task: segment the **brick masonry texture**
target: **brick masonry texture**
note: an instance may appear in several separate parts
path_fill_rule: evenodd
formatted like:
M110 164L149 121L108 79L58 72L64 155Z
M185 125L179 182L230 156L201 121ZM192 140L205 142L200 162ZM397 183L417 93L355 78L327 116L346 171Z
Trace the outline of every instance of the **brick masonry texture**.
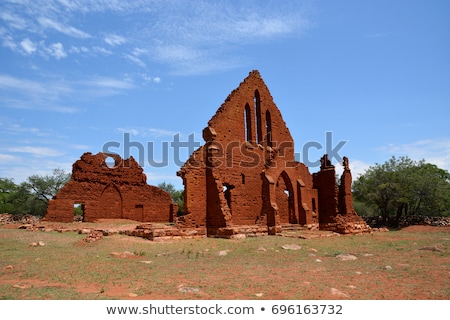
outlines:
M82 205L85 221L93 221L97 219L128 219L145 222L174 222L173 228L177 228L187 234L191 229L198 235L229 238L244 234L251 235L278 234L285 227L300 226L346 233L366 232L370 229L353 209L351 187L352 179L348 158L344 157L344 170L338 185L335 168L324 154L319 172L311 174L307 166L294 158L294 142L283 118L259 72L254 70L229 95L203 130L204 144L194 152L177 173L184 182L184 215L176 217L177 205L172 203L170 194L156 187L147 184L143 170L132 157L125 160L114 154L99 153L95 155L86 153L74 163L71 179L49 203L45 219L51 221L70 222L74 221L74 204ZM113 158L114 165L108 167L106 158Z
M208 236L220 236L224 234L230 234L244 226L254 226L254 230L266 229L268 234L275 234L281 231L283 225L300 225L327 230L334 230L342 233L363 232L369 228L353 209L351 187L351 174L348 164L348 158L344 158L344 170L340 185L337 184L335 168L325 154L321 160L322 165L319 172L311 174L306 166L294 160L294 141L286 124L259 72L254 70L226 99L203 131L204 145L194 152L177 174L183 179L185 200L184 205L185 215L178 220L180 226L196 228L205 228Z
M69 222L74 222L74 205L81 205L84 213L83 221L90 222L100 219L128 219L145 222L172 222L177 210L177 205L172 203L171 194L157 187L148 185L143 170L132 157L125 160L115 154L99 153L95 155L88 152L82 155L73 165L71 180L63 187L49 203L45 217L46 221ZM113 165L108 166L107 162L108 158L113 161Z

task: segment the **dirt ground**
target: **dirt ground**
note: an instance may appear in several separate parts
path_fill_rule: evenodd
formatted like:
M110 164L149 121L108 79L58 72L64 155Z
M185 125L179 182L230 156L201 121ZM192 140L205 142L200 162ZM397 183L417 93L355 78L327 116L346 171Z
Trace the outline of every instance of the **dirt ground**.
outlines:
M435 299L450 299L450 267L448 249L450 242L450 227L410 226L402 229L401 233L385 232L388 241L392 243L408 241L410 235L411 241L415 241L417 233L437 232L448 234L439 244L444 247L444 254L436 254L416 249L414 255L421 254L428 265L436 267L414 272L416 262L410 261L408 257L396 260L390 265L383 266L384 260L367 255L367 259L372 259L372 263L384 267L369 269L360 267L350 272L346 266L341 268L335 261L325 254L316 253L312 247L320 242L306 243L310 248L309 254L317 263L308 265L305 270L297 263L283 265L278 269L258 270L256 265L254 272L243 273L242 268L224 267L224 270L216 270L219 274L226 269L227 279L238 279L244 276L248 284L266 283L265 287L257 285L247 285L238 290L223 290L223 295L213 295L193 281L183 273L172 273L170 280L177 288L173 293L153 292L136 294L129 286L122 284L109 285L100 289L98 284L86 282L81 279L76 284L26 277L20 273L15 277L11 273L16 266L5 265L0 273L0 284L9 286L15 290L24 290L44 287L59 290L75 290L82 296L106 299L136 299L153 300L180 299L262 299L285 300L292 299L300 290L303 296L318 300L323 299L416 299L420 300ZM133 222L121 221L119 226L116 221L99 221L99 225L112 231L122 230L136 227ZM399 279L390 272L385 271L390 268L396 270L403 270L410 275L407 280ZM117 240L140 244L148 244L148 240L135 237L127 237ZM144 263L151 258L135 255L119 257L122 259L133 260ZM49 229L68 228L66 224L39 224ZM100 263L93 262L91 267L107 272ZM17 229L19 225L3 225L0 229ZM436 279L440 280L438 285L444 288L433 290L433 283ZM357 254L360 260L364 259L364 250L362 247ZM214 282L216 278L205 274L206 281ZM232 240L228 240L231 248L237 243ZM406 291L401 288L415 288ZM333 264L321 263L328 261ZM369 297L366 292L372 292Z

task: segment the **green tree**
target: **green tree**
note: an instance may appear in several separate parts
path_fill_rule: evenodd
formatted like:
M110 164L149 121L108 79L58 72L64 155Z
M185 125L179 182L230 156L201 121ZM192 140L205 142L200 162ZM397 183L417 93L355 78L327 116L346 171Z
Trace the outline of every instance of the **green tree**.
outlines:
M61 169L54 169L51 176L47 175L45 176L33 175L28 177L27 181L22 184L27 189L33 194L35 198L47 204L50 199L69 181L71 175L66 173Z
M10 213L12 214L17 213L16 202L16 195L18 191L18 187L12 179L4 178L0 178L0 213Z
M434 215L445 215L449 214L450 208L450 174L445 170L439 168L435 165L427 163L423 160L416 162L407 157L403 157L397 158L393 157L384 163L372 166L362 175L357 178L353 184L353 193L356 201L362 203L366 206L372 208L382 216L386 222L390 218L395 217L398 222L402 215L415 215L419 214Z
M70 179L71 175L63 170L61 169L54 169L51 175L41 176L37 175L33 175L27 178L28 179L19 186L24 192L28 191L31 196L31 199L28 199L27 207L32 214L37 215L44 216L49 201Z
M179 215L183 214L184 204L184 195L183 190L176 190L174 185L170 183L163 182L159 184L158 183L158 187L170 193L172 197L172 201L178 204L178 215Z

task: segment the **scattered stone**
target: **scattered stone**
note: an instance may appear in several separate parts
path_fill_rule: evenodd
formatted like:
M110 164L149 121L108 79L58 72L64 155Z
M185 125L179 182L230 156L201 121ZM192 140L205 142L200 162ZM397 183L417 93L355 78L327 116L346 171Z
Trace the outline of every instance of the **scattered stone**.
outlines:
M130 293L129 292L128 297L138 297L138 295L134 293Z
M369 257L374 256L372 255L374 254L366 253L362 255L365 257Z
M317 256L316 255L312 253L311 253L309 254L308 255L308 256L313 257Z
M266 252L267 251L264 247L260 247L256 250L259 252Z
M230 250L223 250L219 251L218 255L221 256L226 256Z
M32 242L28 245L31 247L35 247L39 245L35 242Z
M362 272L358 271L354 272L358 275L362 275Z
M154 261L139 261L142 263L146 264L150 264Z
M134 253L126 251L125 251L121 253L119 252L113 252L109 254L113 257L120 258L127 258L134 257L135 255Z
M92 230L90 229L79 229L78 232L78 234L90 234Z
M6 266L4 269L7 270L13 270L14 267L11 265Z
M84 242L90 243L103 239L103 232L95 230L89 230L88 236L84 238L83 239ZM83 230L87 230L89 229L85 229ZM80 233L83 234L85 233Z
M319 259L314 260L319 263L321 263L323 261Z
M171 254L169 253L160 253L156 255L158 257L167 256Z
M15 214L3 213L1 214L0 215L0 224L15 224L19 223L31 225L37 224L39 222L39 218L35 216L33 216L29 214Z
M348 298L349 296L341 291L335 288L330 288L330 290L329 291L331 295L342 298Z
M311 248L310 247L309 251L315 253L319 252L318 251L317 249Z
M372 228L372 231L377 232L389 232L389 229L385 227L381 227L379 228Z
M443 249L439 248L441 247L437 245L433 246L425 246L420 248L419 250L425 250L439 252L443 252Z
M196 287L188 287L183 285L179 285L181 286L178 286L178 291L184 293L195 293L200 291L200 289Z
M335 257L343 261L347 261L356 260L357 258L356 256L349 254L340 254Z
M450 217L434 217L426 216L418 215L420 216L413 215L415 216L406 216L401 218L399 222L394 219L387 221L383 221L383 218L379 217L368 217L364 220L373 228L384 226L400 227L404 227L414 225L418 225L443 226L450 226Z
M43 241L39 241L37 245L40 246L45 246L45 243Z
M300 250L301 248L302 247L296 244L289 244L287 245L283 245L282 248L286 250Z
M14 287L12 288L25 289L27 288L27 286L28 285L19 283L12 286Z
M264 293L256 293L255 295L256 297L260 297L264 296Z
M384 267L386 268L384 269L388 270L392 270L393 268L389 265L388 265Z
M349 285L348 288L351 289L356 289L357 287L353 285Z
M25 229L29 230L33 229L33 225L31 224L24 224L20 226L19 225L18 229Z

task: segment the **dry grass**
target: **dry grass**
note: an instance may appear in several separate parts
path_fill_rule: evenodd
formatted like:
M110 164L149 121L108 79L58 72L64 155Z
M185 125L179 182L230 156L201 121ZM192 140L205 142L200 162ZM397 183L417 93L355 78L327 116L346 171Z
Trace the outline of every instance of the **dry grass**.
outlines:
M89 245L81 240L86 236L71 232L66 233L31 231L0 228L0 297L6 299L281 299L450 299L450 228L430 228L407 228L403 230L361 235L311 239L290 238L277 236L229 240L204 238L158 243L139 238L116 235L106 237ZM342 261L335 257L343 253L355 255L357 259L352 261ZM112 251L122 253L127 251L135 255L123 258L111 256ZM301 250L286 250L281 247L287 244L301 245ZM30 247L28 243L42 241L46 246ZM338 289L343 295L332 295L331 288ZM421 250L424 246L435 250Z

